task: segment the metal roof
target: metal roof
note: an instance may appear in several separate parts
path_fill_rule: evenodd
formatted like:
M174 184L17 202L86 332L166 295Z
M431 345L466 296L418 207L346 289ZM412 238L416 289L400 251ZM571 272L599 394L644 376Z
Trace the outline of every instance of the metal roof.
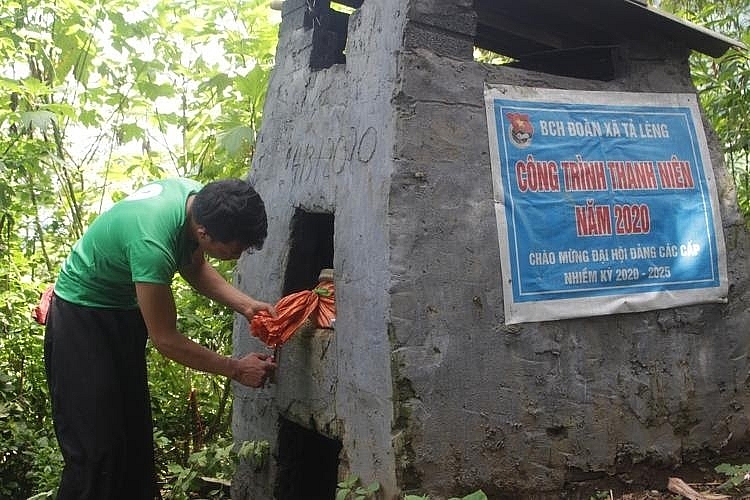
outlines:
M476 45L519 60L545 53L560 51L588 50L592 47L612 47L627 39L641 39L651 41L661 38L678 42L690 49L718 58L731 47L747 49L742 43L647 5L639 0L475 0L474 4L477 15Z

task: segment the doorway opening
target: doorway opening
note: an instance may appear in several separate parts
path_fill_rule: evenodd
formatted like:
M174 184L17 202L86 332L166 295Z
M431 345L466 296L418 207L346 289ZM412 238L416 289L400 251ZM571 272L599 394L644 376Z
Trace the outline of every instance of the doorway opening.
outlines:
M341 442L305 428L280 416L278 440L277 475L273 494L277 500L331 500L335 499L338 480L339 457L342 447Z

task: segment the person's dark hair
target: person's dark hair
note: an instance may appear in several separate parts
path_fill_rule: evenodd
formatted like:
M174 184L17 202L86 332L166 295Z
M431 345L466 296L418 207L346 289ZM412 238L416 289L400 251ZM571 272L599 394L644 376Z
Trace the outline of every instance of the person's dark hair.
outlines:
M248 182L238 179L225 179L206 184L195 196L191 208L192 217L196 223L203 226L210 237L215 240L224 243L237 242L260 250L267 235L267 218L263 201L260 196Z

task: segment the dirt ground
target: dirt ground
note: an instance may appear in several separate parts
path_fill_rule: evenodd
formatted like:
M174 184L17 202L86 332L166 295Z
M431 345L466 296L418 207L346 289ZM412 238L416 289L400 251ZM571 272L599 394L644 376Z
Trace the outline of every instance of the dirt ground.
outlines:
M750 464L750 457L744 449L741 455L735 455L734 459L725 458L719 462L713 463L694 464L671 470L642 464L632 464L622 467L615 476L604 476L599 478L581 477L579 484L569 484L567 490L560 496L560 500L736 500L750 500L750 474L740 479L739 487L730 489L720 487L730 479L726 474L717 472L715 468L718 463L728 463L736 465Z
M663 486L643 487L635 486L631 488L620 485L610 488L599 486L585 491L572 492L563 497L567 499L586 500L680 500L684 499L693 500L750 500L750 488L747 484L743 483L744 488L738 488L730 490L719 488L728 478L708 473L700 482L691 482L676 476L665 479Z
M605 492L592 497L597 500L676 500L680 499L701 500L715 500L746 499L750 497L746 496L736 496L728 495L718 490L718 483L711 483L709 484L687 484L692 491L682 490L684 494L672 492L667 489L660 491L656 490L626 493L617 496L612 492L609 497Z

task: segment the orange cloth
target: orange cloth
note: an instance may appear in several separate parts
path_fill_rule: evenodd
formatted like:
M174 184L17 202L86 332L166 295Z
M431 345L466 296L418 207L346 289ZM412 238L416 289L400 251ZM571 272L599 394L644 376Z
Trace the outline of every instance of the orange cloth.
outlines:
M282 297L275 305L278 317L274 318L266 311L261 311L253 316L251 323L252 334L270 347L276 347L280 346L292 337L306 319L310 317L319 328L330 328L335 317L335 301L334 286L331 281L322 282L313 290L307 290L298 292Z
M54 290L54 284L50 284L41 295L39 303L34 309L32 313L32 317L37 323L41 325L45 325L49 308Z

